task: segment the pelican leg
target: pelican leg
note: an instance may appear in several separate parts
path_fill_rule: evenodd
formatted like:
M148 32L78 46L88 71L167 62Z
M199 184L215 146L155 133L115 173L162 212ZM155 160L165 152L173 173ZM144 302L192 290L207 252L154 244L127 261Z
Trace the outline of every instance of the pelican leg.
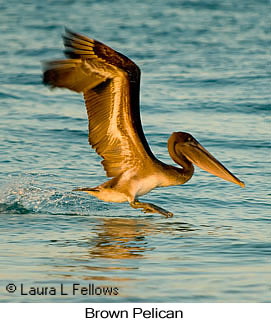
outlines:
M167 217L172 217L173 215L174 214L162 208L151 203L141 202L136 199L134 201L130 202L130 206L136 209L141 208L142 208L142 212L147 213L156 213L161 214Z

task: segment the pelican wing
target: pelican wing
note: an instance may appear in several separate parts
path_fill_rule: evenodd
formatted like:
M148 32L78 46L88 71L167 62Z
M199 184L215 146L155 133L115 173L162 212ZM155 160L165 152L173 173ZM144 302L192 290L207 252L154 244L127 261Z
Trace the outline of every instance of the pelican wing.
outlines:
M97 41L67 30L63 37L66 48L65 53L69 59L47 62L44 66L44 83L53 87L62 87L78 92L83 92L89 121L89 143L103 159L102 163L108 177L114 177L119 175L125 171L134 167L143 167L147 160L156 158L152 154L143 132L140 119L139 102L139 93L140 71L136 64L125 56L115 51L109 47Z

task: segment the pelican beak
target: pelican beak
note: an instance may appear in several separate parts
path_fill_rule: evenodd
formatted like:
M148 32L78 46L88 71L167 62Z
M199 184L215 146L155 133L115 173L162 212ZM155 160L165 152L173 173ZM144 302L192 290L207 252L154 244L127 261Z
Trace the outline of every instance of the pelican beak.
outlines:
M228 170L200 144L197 140L193 138L193 140L184 143L182 148L182 152L188 160L197 166L208 172L225 180L232 182L241 186L241 187L245 187L245 184L236 177Z

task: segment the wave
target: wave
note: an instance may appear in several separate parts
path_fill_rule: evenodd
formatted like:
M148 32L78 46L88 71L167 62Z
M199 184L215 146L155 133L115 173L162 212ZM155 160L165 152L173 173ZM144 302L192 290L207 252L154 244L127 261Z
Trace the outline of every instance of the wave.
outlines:
M30 210L26 208L18 202L13 202L15 203L0 203L0 214L24 214L31 213L31 211Z

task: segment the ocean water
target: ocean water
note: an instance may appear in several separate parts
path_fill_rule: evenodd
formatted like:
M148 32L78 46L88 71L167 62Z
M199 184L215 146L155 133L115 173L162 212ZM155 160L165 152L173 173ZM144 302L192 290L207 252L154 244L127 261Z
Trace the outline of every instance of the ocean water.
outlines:
M202 0L134 1L128 0L102 1L24 1L0 1L0 251L0 302L269 302L271 298L270 124L271 85L270 80L270 2L262 0ZM83 193L71 192L75 187L94 186L106 180L99 158L88 144L87 118L83 100L80 95L64 90L51 91L41 84L41 61L63 57L61 36L65 26L102 41L133 59L142 70L141 95L141 114L144 131L152 150L159 159L172 164L167 151L167 139L173 131L185 131L190 133L247 185L244 189L213 176L197 168L191 180L183 186L156 189L142 198L173 212L175 217L167 219L159 215L147 215L124 204L105 203Z

